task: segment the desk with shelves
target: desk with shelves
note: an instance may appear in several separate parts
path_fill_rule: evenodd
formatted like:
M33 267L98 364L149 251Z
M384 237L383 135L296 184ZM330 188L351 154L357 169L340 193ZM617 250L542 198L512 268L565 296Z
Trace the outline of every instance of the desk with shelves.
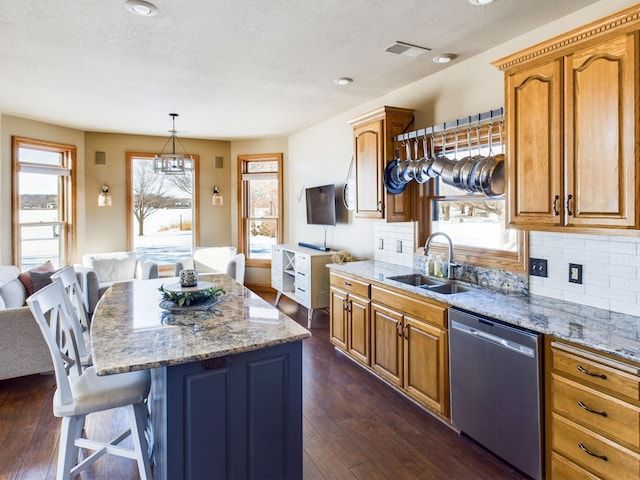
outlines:
M332 252L317 251L309 248L297 246L280 244L272 247L271 282L273 288L277 291L276 306L283 294L308 309L308 328L311 328L312 319L314 310L320 308L327 308L329 304L329 272L325 265L331 262Z

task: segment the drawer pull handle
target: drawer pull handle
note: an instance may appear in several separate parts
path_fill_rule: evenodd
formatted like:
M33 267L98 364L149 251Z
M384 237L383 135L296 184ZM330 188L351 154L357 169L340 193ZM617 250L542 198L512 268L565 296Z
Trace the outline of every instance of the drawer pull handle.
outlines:
M347 286L351 286L353 285L349 282L347 281L344 281L344 285Z
M581 366L579 365L577 368L580 372L590 376L597 377L602 378L600 379L606 380L607 378L608 377L604 374L597 373L593 373L587 370Z
M398 321L396 324L396 328L398 336L402 336L402 326L401 322Z
M589 455L593 456L594 457L599 458L605 461L608 461L608 459L606 455L599 455L592 452L583 445L585 444L579 443L578 442L578 447L583 451Z
M588 412L595 414L598 414L604 416L602 417L607 417L607 415L606 411L597 411L592 409L585 405L582 401L579 401L577 402L578 406L579 406Z

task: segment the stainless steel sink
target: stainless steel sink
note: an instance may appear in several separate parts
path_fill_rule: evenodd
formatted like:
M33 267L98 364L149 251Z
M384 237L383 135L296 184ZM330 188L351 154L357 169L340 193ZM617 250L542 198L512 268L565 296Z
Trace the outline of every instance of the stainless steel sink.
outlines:
M430 288L433 286L446 286L442 282L421 274L409 274L405 275L386 277L389 280L393 280L404 284L426 288Z
M444 294L453 294L465 292L470 290L470 288L465 287L455 283L444 283L446 284L435 285L427 288L428 290L434 292Z

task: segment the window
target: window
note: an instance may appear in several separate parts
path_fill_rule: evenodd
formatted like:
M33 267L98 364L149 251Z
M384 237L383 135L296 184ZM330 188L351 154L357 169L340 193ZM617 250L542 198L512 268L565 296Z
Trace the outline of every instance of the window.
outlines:
M190 155L193 159L193 169L182 175L168 175L155 173L153 160L156 154L127 152L127 231L129 248L137 253L142 258L158 262L161 272L173 275L175 262L180 258L192 255L193 246L199 244L197 239L199 211L197 207L199 195L194 185L198 185L198 155Z
M73 195L75 183L76 146L73 146L13 136L12 150L13 154L13 222L14 234L13 253L14 263L23 271L50 260L56 269L69 263L73 255L73 242L75 238L75 199Z
M280 242L282 237L282 154L238 155L239 203L239 250L245 254L247 265L254 266L270 266L271 246Z
M505 196L492 198L476 192L471 193L448 185L439 176L431 182L431 195L426 195L429 233L442 232L450 236L455 247L454 251L457 262L491 268L495 268L522 273L526 271L527 245L527 232L507 228L505 217ZM434 140L436 149L441 151L444 142L446 155L450 158L459 160L465 157L477 155L486 156L503 154L503 146L498 129L484 125L479 129L475 128L447 134ZM446 247L439 237L435 237L431 252L446 256Z

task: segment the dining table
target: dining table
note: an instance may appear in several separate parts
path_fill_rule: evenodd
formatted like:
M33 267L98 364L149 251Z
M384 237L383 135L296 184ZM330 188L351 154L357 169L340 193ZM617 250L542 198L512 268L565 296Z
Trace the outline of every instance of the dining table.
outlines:
M302 478L302 341L312 335L308 330L226 274L200 274L198 286L222 291L221 295L187 305L168 300L164 292L181 291L178 277L119 282L112 285L98 301L91 323L91 344L93 363L98 375L109 375L138 370L150 370L152 382L148 399L149 421L146 431L156 479L233 478Z

